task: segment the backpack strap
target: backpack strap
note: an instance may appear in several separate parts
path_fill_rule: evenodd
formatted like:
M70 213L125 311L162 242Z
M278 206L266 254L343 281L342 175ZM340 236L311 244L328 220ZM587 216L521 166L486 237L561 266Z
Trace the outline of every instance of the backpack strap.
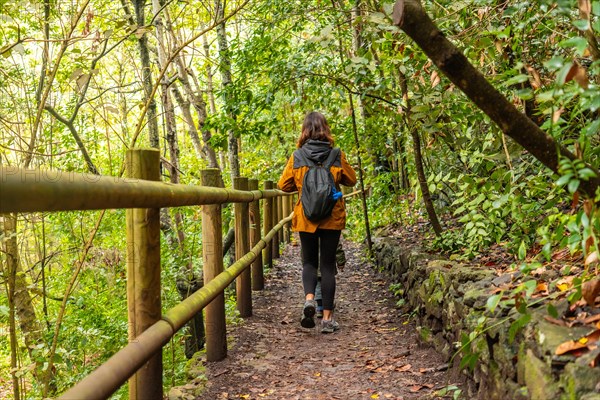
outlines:
M340 154L340 148L336 147L332 148L327 158L323 164L323 166L329 168L333 165Z
M310 160L309 160L302 148L298 148L300 149L295 150L293 154L294 160L293 168L298 168L302 166L308 166L310 167L316 165Z

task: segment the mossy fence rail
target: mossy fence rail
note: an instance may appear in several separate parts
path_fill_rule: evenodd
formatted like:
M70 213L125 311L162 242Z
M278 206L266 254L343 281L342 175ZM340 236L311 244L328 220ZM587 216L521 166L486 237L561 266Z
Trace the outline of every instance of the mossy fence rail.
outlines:
M206 341L206 355L209 362L225 358L227 353L224 290L235 278L237 307L242 317L252 316L252 290L263 289L263 265L272 265L272 259L279 257L279 243L289 241L289 223L292 217L292 195L273 189L273 182L264 181L264 190L258 190L258 180L240 177L234 180L234 189L216 187L219 175L218 169L201 170L201 186L194 186L159 182L159 151L152 149L133 149L126 153L126 179L68 172L23 169L6 167L0 168L0 213L115 209L126 208L127 256L127 294L129 329L129 343L76 385L61 395L60 399L106 399L129 379L129 399L163 399L162 374L162 347L169 342L173 335L198 313L205 309ZM204 286L180 303L161 315L160 258L160 234L159 207L202 206L202 229ZM221 204L234 203L236 262L224 271L223 256ZM261 239L261 216L259 199L263 199L262 227L263 235Z

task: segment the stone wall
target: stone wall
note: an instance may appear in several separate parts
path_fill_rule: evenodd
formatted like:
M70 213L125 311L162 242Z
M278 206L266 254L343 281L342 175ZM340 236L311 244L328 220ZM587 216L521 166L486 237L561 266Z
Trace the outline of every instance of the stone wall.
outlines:
M463 392L468 399L537 400L572 399L587 400L600 400L600 367L589 368L590 358L599 354L576 358L572 356L555 356L554 351L559 344L569 340L575 340L590 332L590 328L564 327L547 322L543 317L547 314L545 306L528 309L532 320L511 337L511 324L521 316L513 307L498 307L494 315L485 314L487 300L495 287L512 281L512 275L498 276L490 268L469 266L442 259L423 250L403 246L399 240L380 232L374 242L374 249L379 266L403 286L403 297L409 310L414 312L422 340L432 345L445 356L458 372L462 354L457 353L462 337L474 331L479 332L470 343L470 351L478 354L473 370L465 369L461 372L468 376L468 386ZM554 306L563 310L569 305L564 301Z

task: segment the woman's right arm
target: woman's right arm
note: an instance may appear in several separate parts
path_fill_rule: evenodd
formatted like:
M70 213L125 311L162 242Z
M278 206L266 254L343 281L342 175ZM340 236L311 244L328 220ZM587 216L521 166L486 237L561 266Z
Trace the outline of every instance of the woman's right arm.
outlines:
M279 189L285 192L293 192L297 191L297 189L294 178L293 169L293 154L289 159L279 180L277 185Z

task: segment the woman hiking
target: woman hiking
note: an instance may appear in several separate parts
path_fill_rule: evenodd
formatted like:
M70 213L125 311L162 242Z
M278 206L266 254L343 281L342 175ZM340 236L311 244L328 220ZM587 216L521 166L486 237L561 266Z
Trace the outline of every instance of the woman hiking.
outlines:
M315 328L314 316L316 311L315 290L317 283L317 272L320 267L323 311L321 333L331 333L339 329L339 324L333 319L333 313L336 284L335 272L336 252L342 229L345 229L346 217L345 204L340 192L340 185L353 187L356 183L356 173L347 160L344 152L334 147L334 141L328 124L324 116L317 112L310 112L304 119L300 136L297 142L297 149L289 159L278 183L278 188L286 192L299 191L299 197L294 207L294 215L292 221L292 230L299 233L303 268L302 279L305 296L305 301L302 313L301 326L305 328ZM319 215L315 216L307 207L306 199L315 188L307 186L305 199L303 199L304 178L308 171L316 166L329 167L333 181L330 214L319 219ZM308 185L313 183L312 178Z

